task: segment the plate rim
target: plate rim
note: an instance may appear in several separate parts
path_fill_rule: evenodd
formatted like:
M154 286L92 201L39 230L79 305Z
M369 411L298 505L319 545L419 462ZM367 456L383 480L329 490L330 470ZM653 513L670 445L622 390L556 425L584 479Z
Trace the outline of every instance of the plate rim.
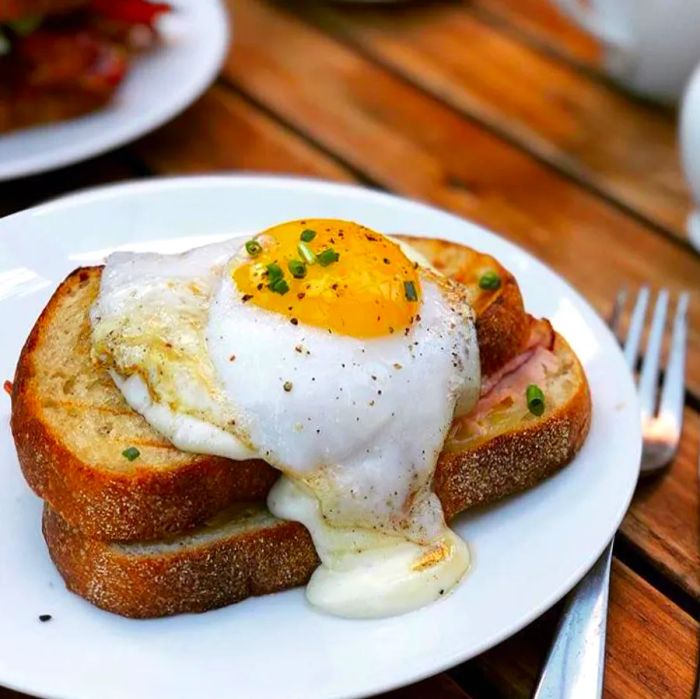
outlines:
M0 219L0 237L5 223L28 216L50 215L54 208L77 207L92 202L127 197L133 193L140 194L176 188L180 186L207 188L212 185L255 186L274 188L282 186L289 187L313 188L317 192L329 191L374 198L403 206L407 204L420 207L432 213L450 217L458 224L470 226L491 238L495 238L518 253L542 266L562 283L581 305L597 318L605 332L612 335L591 305L565 278L523 247L480 224L425 202L353 184L341 183L306 176L265 174L216 174L159 177L108 184L88 188L56 198L36 206ZM487 638L466 653L457 649L444 655L440 662L435 662L372 686L365 691L384 692L420 681L472 658L517 633L565 596L590 568L608 544L607 538L599 547L594 558L580 563L561 587L555 599L551 596L534 606L512 626ZM637 480L630 478L624 498L620 499L613 536L630 506ZM27 686L8 684L3 680L5 686L21 691L32 692ZM350 694L340 693L326 696L365 696L357 693ZM632 390L631 398L637 400L631 377L628 377ZM57 699L59 695L43 693L46 698ZM641 439L637 446L641 453ZM586 318L586 327L591 326Z
M192 84L187 92L176 93L177 98L165 103L163 107L153 110L150 117L132 124L127 122L112 135L109 129L103 129L98 136L94 136L83 144L79 142L73 144L71 148L59 151L51 157L22 159L14 166L12 160L7 163L0 163L0 182L24 178L52 171L94 158L121 147L140 138L157 129L180 114L200 97L220 72L233 41L233 12L227 12L221 0L207 0L210 4L210 11L217 14L221 31L217 33L218 42L211 44L209 62L207 67ZM56 127L83 119L89 119L94 116L99 117L99 112L111 106L108 104L90 113L57 123ZM51 123L10 132L7 136L21 138L22 132L36 128L51 128ZM81 134L77 133L74 138L79 139ZM127 82L131 75L127 75Z

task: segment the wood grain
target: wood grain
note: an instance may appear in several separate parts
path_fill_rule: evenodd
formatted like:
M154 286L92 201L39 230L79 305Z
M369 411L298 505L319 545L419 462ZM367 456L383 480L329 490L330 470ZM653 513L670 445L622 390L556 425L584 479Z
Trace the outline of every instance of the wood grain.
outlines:
M471 0L468 7L484 21L492 24L502 31L508 31L517 40L524 41L556 58L572 62L576 65L596 72L601 70L602 49L598 42L579 28L559 11L551 0Z
M642 479L637 488L632 505L623 523L621 530L624 536L652 562L662 573L694 598L700 601L700 484L698 480L698 451L700 443L699 415L686 408L682 443L678 456L667 470Z
M536 159L500 139L333 40L278 5L262 0L241 0L235 4L239 36L225 67L225 76L312 141L333 152L378 185L437 204L483 224L526 247L563 274L605 313L622 282L634 287L647 283L700 291L700 259L545 166ZM691 303L689 381L694 392L700 393L700 303Z
M314 176L332 180L345 181L352 179L351 174L342 166L301 139L293 136L290 131L230 90L215 85L196 103L168 125L135 145L132 150L154 171L165 174L190 174L238 170L249 170Z
M472 695L463 690L457 683L446 674L441 674L410 686L402 688L386 694L381 695L378 699L425 699L428 697L436 699L470 699Z
M604 697L608 699L690 699L694 688L696 659L698 655L698 623L686 614L623 564L616 560L613 565L606 653L606 671ZM531 694L553 632L556 614L550 613L504 643L471 662L460 674L473 678L476 673L500 696L516 699L527 699Z
M404 5L391 9L308 2L299 6L304 15L412 82L570 176L683 238L689 202L677 155L674 118L665 110L632 100L618 90L513 37L511 32L500 32L468 10L463 3L436 3Z

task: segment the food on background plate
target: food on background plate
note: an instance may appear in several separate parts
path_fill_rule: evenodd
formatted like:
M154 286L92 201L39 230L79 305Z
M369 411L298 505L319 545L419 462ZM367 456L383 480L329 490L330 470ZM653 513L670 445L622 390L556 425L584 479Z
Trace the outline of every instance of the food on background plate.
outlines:
M260 234L174 256L117 253L103 267L77 270L59 288L34 328L20 359L13 389L13 430L22 468L31 487L45 500L44 531L52 557L70 588L104 608L129 616L152 616L208 609L307 582L307 596L314 605L338 615L369 617L405 612L449 593L469 569L469 547L445 525L458 512L531 486L570 461L584 440L591 416L586 378L573 352L548 323L526 315L515 279L494 259L453 243L384 235L346 221L306 220L282 224ZM66 359L49 368L47 357Z
M166 3L145 0L3 0L0 4L0 133L29 126L72 118L94 110L108 103L126 76L133 56L152 47L157 40L156 19L171 9Z

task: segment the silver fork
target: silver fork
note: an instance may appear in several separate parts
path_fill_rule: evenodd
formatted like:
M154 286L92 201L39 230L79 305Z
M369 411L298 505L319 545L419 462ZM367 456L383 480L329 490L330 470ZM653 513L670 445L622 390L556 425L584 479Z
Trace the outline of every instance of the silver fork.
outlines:
M532 699L599 699L602 695L604 672L607 610L613 539L589 572L567 596L555 636ZM688 293L681 294L677 303L666 370L657 411L657 392L662 344L669 302L669 292L663 289L657 296L646 349L638 382L643 436L643 450L640 469L643 474L655 471L668 464L676 454L680 440L683 415ZM643 287L637 296L624 346L624 354L630 370L634 371L644 328L650 295L649 288ZM624 289L617 294L610 324L611 329L617 334L627 295Z

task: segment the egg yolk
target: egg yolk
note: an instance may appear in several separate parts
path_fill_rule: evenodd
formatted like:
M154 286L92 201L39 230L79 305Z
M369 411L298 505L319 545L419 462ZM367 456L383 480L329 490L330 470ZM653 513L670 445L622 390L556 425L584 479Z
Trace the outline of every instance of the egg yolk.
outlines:
M355 223L340 220L309 219L285 223L264 231L246 244L245 260L232 270L233 279L245 302L288 317L291 323L309 325L334 333L360 338L387 336L410 327L416 315L421 294L417 265L409 260L397 244L377 232Z

